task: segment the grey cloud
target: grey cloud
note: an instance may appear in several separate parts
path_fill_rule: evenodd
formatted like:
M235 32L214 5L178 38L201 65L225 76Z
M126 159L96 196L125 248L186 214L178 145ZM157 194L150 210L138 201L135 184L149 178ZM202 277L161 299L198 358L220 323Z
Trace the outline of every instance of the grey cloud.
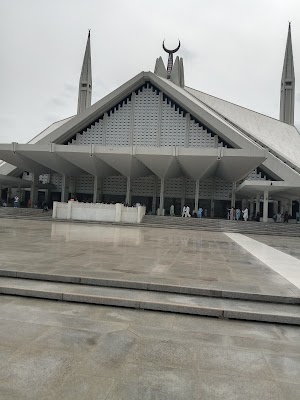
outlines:
M296 80L296 87L300 88L300 0L273 0L270 14L270 0L185 0L172 0L162 1L138 0L106 2L97 0L71 0L43 2L43 6L37 6L37 0L2 1L0 17L0 30L10 33L0 35L1 60L0 67L1 84L0 99L1 118L0 142L4 140L4 128L12 139L21 143L27 141L47 124L76 113L77 106L78 84L86 42L88 29L91 28L93 91L93 103L140 72L153 70L156 58L162 56L166 63L167 57L161 46L164 37L168 46L176 46L177 38L181 38L181 47L177 55L184 58L185 78L187 85L269 115L277 117L279 113L279 89L288 25L288 21L292 20L292 34ZM300 122L299 90L297 90L295 117ZM70 20L70 8L73 14Z

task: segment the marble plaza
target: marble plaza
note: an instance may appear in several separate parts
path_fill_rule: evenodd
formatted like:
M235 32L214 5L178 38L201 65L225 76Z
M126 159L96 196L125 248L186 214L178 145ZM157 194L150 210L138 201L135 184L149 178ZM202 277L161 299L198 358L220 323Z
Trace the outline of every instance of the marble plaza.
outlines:
M216 318L127 308L58 301L8 295L0 295L0 354L5 363L0 364L0 399L105 399L109 400L126 399L201 399L294 400L300 396L300 327L296 325ZM2 276L9 271L106 278L113 280L159 282L167 284L254 293L299 297L299 290L293 283L238 245L239 237L232 238L222 233L156 229L141 227L117 227L96 225L0 219L0 268ZM248 240L267 241L257 236ZM289 247L286 239L283 246ZM4 276L0 281L2 288Z

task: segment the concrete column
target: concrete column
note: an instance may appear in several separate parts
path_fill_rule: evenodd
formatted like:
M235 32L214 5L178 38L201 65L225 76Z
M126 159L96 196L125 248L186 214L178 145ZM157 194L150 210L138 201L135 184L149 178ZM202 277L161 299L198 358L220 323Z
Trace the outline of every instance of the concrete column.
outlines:
M214 210L215 194L215 179L213 179L212 184L212 189L211 202L210 213L210 217L214 217Z
M51 190L49 189L45 189L45 201L49 206L51 194Z
M61 199L61 202L68 202L69 190L69 179L64 173L62 176Z
M160 206L159 204L160 215L164 215L164 191L165 179L163 178L161 178L160 196Z
M181 213L182 211L182 210L185 204L186 198L185 199L186 195L186 177L183 177L182 180L182 186L181 203Z
M9 199L11 199L11 187L9 187L7 188L7 192L6 201L7 205L11 205L9 203Z
M56 201L54 201L53 204L53 208L52 217L55 218L57 217L57 206L58 202Z
M210 217L214 217L214 205L215 201L213 197L211 200L211 204Z
M32 175L31 192L31 205L32 209L36 204L37 206L38 198L38 191L39 177L38 175L33 173Z
M197 212L199 205L199 194L200 182L198 178L195 183L195 206L194 208L196 212Z
M95 176L94 179L94 186L93 199L93 203L97 203L101 202L102 192L102 178L97 176Z
M219 147L219 136L218 135L214 135L214 147L217 148Z
M269 195L268 190L266 190L264 191L263 208L263 222L267 222L268 220L268 199L269 201L268 197Z
M280 201L280 213L281 215L284 214L284 202L282 201Z
M158 180L157 176L154 176L153 183L154 181L153 186L154 184L153 190L152 207L152 214L156 215L156 206L157 190Z
M131 204L131 178L129 177L127 177L127 181L126 194L125 203L129 205Z
M247 204L247 200L246 199L242 199L242 210L244 210L246 208Z
M256 204L255 213L258 214L256 213L260 212L260 194L257 194L256 197Z
M118 203L115 206L115 222L121 222L122 215L122 211L124 208L124 206L122 204Z
M77 177L73 177L72 181L73 181L72 189L71 192L71 196L74 198L76 198L77 188Z
M232 190L231 203L231 207L234 207L235 209L236 203L236 192L235 194L236 186L236 182L233 182L232 185Z
M292 215L292 206L293 202L290 198L289 200L288 207L288 211L289 215Z
M254 200L252 197L250 200L250 212L249 219L251 219L253 214L254 214Z
M278 201L274 200L273 203L273 214L276 214L277 216L278 212Z

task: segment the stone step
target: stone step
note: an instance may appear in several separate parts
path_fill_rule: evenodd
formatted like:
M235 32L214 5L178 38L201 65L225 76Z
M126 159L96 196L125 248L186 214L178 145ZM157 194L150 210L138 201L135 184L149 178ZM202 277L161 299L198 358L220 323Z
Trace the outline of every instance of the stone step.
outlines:
M273 291L256 292L237 290L221 289L212 283L208 287L201 283L196 286L187 285L183 286L178 283L171 283L163 278L159 278L158 282L153 282L153 280L141 280L111 279L74 275L65 275L57 273L46 273L22 271L10 269L0 269L0 277L7 277L50 282L69 283L94 286L110 287L115 288L134 289L157 292L163 292L201 296L222 298L259 301L286 304L300 304L300 296L291 290L289 294L282 295Z
M133 289L125 289L65 283L43 282L34 280L3 277L0 280L0 293L10 295L14 295L83 303L87 303L150 310L216 317L289 324L300 325L300 309L298 305L292 305L233 299L220 299L220 298L158 292Z
M200 219L175 217L164 217L150 216L146 215L140 225L143 226L158 228L183 229L199 230L204 231L235 232L240 233L270 234L278 236L287 236L300 237L300 224L290 223L291 224L271 223L273 222L265 223L259 223L250 221L246 222L242 221L233 221L212 219L204 218Z
M237 228L223 227L225 228L217 227L209 227L211 226L201 227L184 226L174 225L167 225L149 224L143 223L141 226L152 228L163 228L170 229L191 230L200 231L223 232L229 232L247 234L269 235L271 234L277 236L300 237L300 231L298 232L283 231L283 232L278 231L276 232L272 232L265 230L255 231L251 229L247 229L241 230Z

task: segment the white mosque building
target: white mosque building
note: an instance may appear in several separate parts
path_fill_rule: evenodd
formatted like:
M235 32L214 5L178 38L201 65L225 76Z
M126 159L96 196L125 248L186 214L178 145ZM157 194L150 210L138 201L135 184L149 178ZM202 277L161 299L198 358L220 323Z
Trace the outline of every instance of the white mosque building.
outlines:
M165 49L169 55L167 68L160 56L156 61L154 72L141 72L91 106L92 85L90 35L89 33L80 77L77 115L54 123L26 144L12 143L0 145L0 175L1 197L11 197L16 191L24 205L30 197L33 205L46 201L50 203L55 200L66 202L70 198L91 202L124 202L130 204L138 202L146 205L148 213L167 214L172 203L175 207L175 211L178 216L184 204L188 204L192 210L200 206L207 210L210 217L225 217L229 206L248 207L251 215L259 211L265 221L275 213L287 211L294 215L299 210L300 190L300 135L294 124L295 80L290 26L289 25L281 83L280 120L275 119L185 86L183 59L178 57L173 61L173 55L179 48L172 50Z

